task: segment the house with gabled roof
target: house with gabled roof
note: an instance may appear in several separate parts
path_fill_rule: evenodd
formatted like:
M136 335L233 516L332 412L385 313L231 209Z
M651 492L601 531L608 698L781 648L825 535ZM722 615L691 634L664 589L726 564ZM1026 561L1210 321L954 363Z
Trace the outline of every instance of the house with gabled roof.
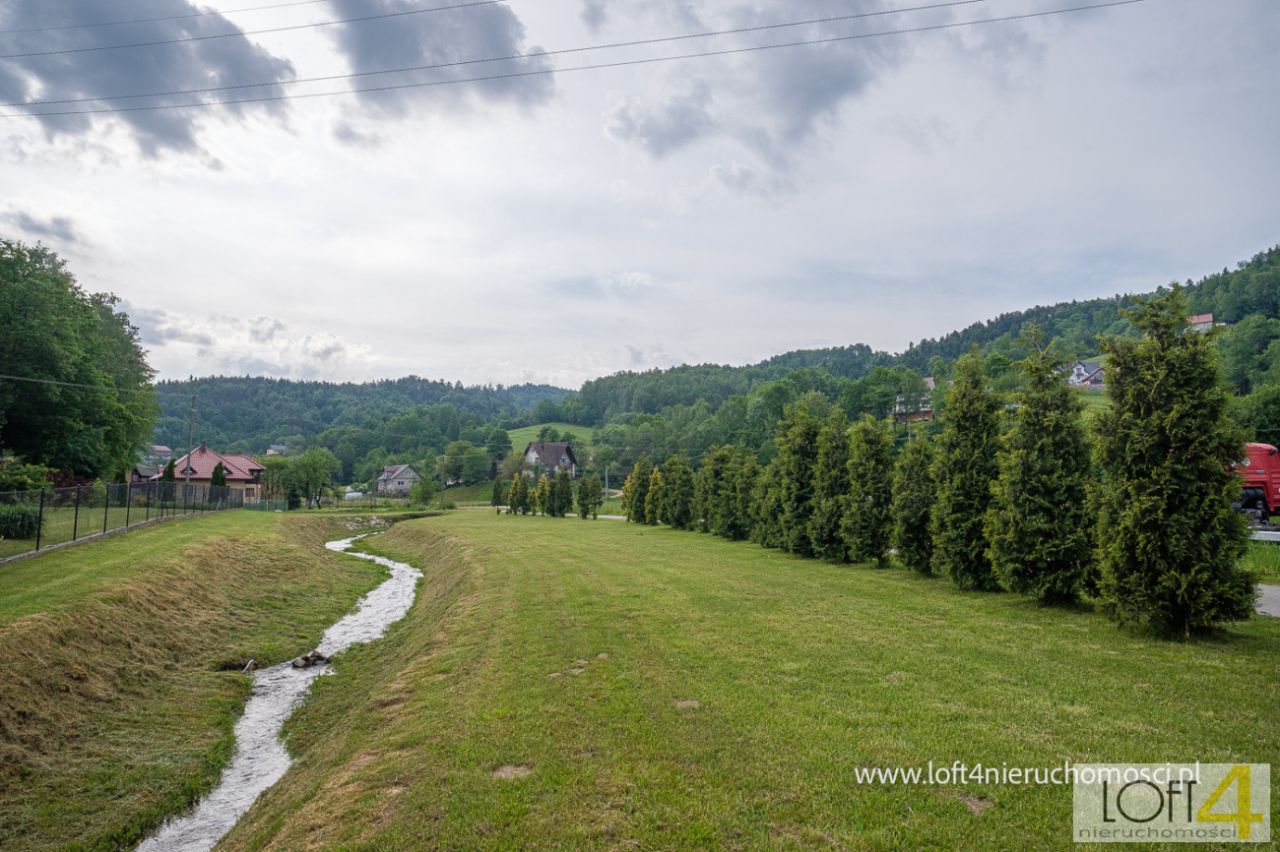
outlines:
M375 490L379 496L405 497L422 478L410 465L406 464L385 466L376 483Z
M526 467L535 478L544 473L551 478L563 470L568 472L571 478L576 478L577 458L571 446L568 442L533 442L528 444L523 454Z
M211 486L214 468L221 462L226 477L227 487L243 493L243 499L250 502L258 500L261 495L260 475L266 468L249 454L222 454L209 449L203 441L196 450L175 460L174 471L177 482L194 487ZM163 469L149 478L153 481L159 481L163 475Z
M1101 362L1076 361L1069 369L1068 378L1068 384L1072 386L1085 387L1100 387L1104 385L1104 369Z

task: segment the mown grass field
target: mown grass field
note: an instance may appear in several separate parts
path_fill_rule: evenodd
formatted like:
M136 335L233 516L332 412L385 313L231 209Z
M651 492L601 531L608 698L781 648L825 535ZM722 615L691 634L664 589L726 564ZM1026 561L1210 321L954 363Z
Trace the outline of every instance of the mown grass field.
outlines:
M967 785L961 788L858 785L854 767L920 766L927 762L1050 767L1072 762L1280 761L1279 621L1257 618L1211 641L1165 642L1128 634L1089 610L1042 609L1012 595L965 593L903 571L823 564L692 533L628 525L462 512L398 525L368 546L426 571L415 608L379 642L347 653L285 729L297 763L223 842L228 849L571 848L670 848L1025 849L1070 848L1071 788Z
M269 665L312 649L328 625L339 618L382 576L378 567L325 552L322 542L347 535L360 519L235 511L174 521L0 566L0 850L132 848L149 829L211 788L233 749L232 728L247 696L250 678L239 671L250 657Z

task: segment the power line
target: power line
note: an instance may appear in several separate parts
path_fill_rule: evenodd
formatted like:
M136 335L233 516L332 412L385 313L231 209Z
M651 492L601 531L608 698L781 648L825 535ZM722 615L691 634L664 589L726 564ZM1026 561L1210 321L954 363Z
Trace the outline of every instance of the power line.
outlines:
M102 45L33 52L0 55L0 59L14 59L93 52L194 42L282 32L403 17L415 15L494 5L507 2L507 0L469 0L451 5L422 8L348 18L254 30L183 37L179 38L109 45Z
M278 9L319 4L330 0L294 0L292 2L246 7L222 11L217 10L174 15L90 23L54 25L6 30L0 30L0 35L4 35L97 28L156 22L164 22Z
M1111 0L1100 3L998 17L883 31L691 53L617 61L562 68L539 69L456 79L415 82L337 91L272 95L250 98L128 107L106 107L94 109L21 113L0 113L0 118L19 118L138 112L178 109L191 109L230 105L260 103L395 91L542 76L554 74L608 69L701 58L715 57L835 43L890 36L949 30L972 26L1017 21L1136 4L1146 0Z
M644 46L690 40L831 23L910 12L932 10L990 2L990 0L950 0L925 5L728 29L542 51L414 66L278 81L238 84L204 88L117 95L105 95L49 100L0 103L0 107L47 106L62 104L204 94L279 85L291 85L450 68L497 62L549 57L602 50Z
M153 385L141 388L122 388L114 386L80 383L30 377L17 376L0 374L0 380L4 380L60 386L127 393L160 393Z

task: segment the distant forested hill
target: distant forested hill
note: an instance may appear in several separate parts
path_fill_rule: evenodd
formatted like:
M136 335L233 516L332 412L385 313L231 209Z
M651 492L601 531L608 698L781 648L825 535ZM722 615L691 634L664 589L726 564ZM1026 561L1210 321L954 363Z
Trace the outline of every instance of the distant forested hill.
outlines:
M195 442L203 440L221 450L263 452L269 444L286 442L291 436L315 436L334 427L384 423L393 416L421 406L451 406L460 418L491 422L509 421L520 426L540 401L559 402L568 391L544 385L465 387L461 384L412 377L359 384L300 381L254 377L209 377L180 381L164 381L156 385L162 412L156 427L156 442L186 450L189 400L197 396Z
M731 397L804 368L818 368L838 378L859 379L877 367L906 366L924 375L933 372L935 361L952 362L975 344L985 350L1014 354L1022 329L1033 321L1076 358L1098 354L1100 337L1130 333L1131 328L1120 312L1131 302L1127 295L1037 307L1002 315L935 339L926 339L897 355L874 351L862 344L830 349L793 351L750 366L698 365L638 373L624 372L585 383L578 396L565 402L563 415L578 422L597 425L625 413L655 414L675 405L691 405L703 400L714 409ZM1237 265L1237 269L1223 271L1185 285L1193 313L1214 313L1218 323L1255 325L1262 320L1280 320L1280 245ZM1264 352L1272 338L1267 333L1254 331L1243 348ZM1248 392L1249 383L1233 381L1239 392Z

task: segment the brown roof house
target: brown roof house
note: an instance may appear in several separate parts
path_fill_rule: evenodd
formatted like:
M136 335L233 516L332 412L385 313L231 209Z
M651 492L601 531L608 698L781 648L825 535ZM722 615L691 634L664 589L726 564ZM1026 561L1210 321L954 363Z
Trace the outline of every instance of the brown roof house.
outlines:
M376 493L381 496L403 497L408 495L414 485L421 481L421 476L408 464L385 466L376 483Z
M566 442L534 442L527 445L524 455L525 464L535 478L544 473L550 477L555 476L561 470L567 471L572 478L576 478L577 459L571 446Z
M243 499L248 502L259 500L261 493L260 475L266 468L249 454L222 454L209 449L203 441L197 449L175 460L174 472L177 482L194 486L208 486L212 484L213 471L220 462L223 466L228 488L243 492ZM150 478L158 481L163 474L162 470Z

